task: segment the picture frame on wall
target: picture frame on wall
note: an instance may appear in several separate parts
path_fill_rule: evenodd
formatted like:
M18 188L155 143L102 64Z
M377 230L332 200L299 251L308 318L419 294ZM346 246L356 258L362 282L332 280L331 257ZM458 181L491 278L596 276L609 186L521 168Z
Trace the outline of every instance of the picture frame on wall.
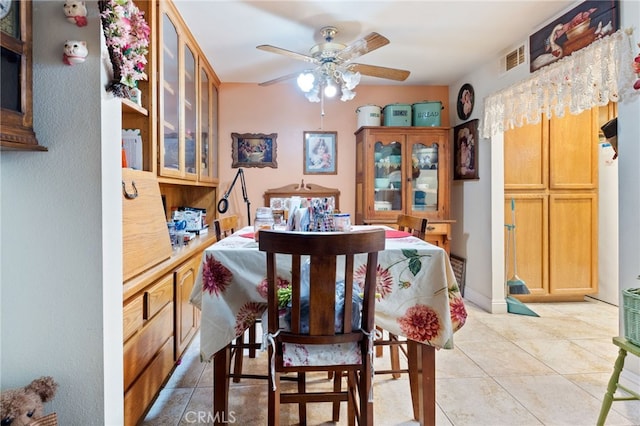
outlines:
M530 72L533 72L545 66L553 63L589 45L599 39L615 32L620 28L620 22L618 0L589 0L583 2L534 33L529 38Z
M308 175L319 174L337 174L337 132L333 131L324 131L320 132L308 131L303 131L303 147L304 151L303 158L303 173Z
M454 127L454 147L453 151L454 155L454 180L479 179L478 166L478 119L475 119Z
M256 167L260 168L267 167L277 168L277 163L276 159L277 153L277 133L266 134L262 133L255 134L247 133L242 134L236 133L232 133L232 168L247 167Z
M462 120L466 120L470 117L474 107L475 97L474 90L471 84L466 83L462 86L459 91L457 99L457 113L458 117Z

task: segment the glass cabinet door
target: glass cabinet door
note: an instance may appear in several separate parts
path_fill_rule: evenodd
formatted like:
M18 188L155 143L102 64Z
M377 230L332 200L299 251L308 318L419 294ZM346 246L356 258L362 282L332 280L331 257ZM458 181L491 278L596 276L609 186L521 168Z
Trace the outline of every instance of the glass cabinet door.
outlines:
M211 111L210 104L210 84L209 77L205 69L200 69L200 126L200 162L199 179L203 181L212 181L211 154L210 145L211 137L211 120L210 115Z
M374 211L390 211L395 210L399 211L403 210L403 181L402 176L403 172L402 149L403 144L399 141L393 138L387 141L378 140L374 144L373 150L374 160L374 177L373 181L374 185Z
M184 126L183 130L184 144L184 170L185 176L195 180L197 173L197 154L196 135L198 131L196 91L196 80L197 76L196 65L196 60L192 50L187 44L184 47L184 111Z
M159 174L165 176L180 176L181 151L179 120L180 108L179 75L180 71L178 41L178 34L175 26L167 14L163 14L162 21L162 63L160 80L162 84L160 117L161 123L159 147L160 151L160 167Z
M418 213L428 211L438 211L438 192L439 188L438 175L438 144L436 143L429 145L419 142L411 144L411 152L412 166L410 179L411 183L411 209L414 213Z
M218 138L217 137L217 90L210 69L201 65L200 70L200 92L199 96L200 106L200 132L199 151L200 155L199 174L199 181L204 182L214 182L218 178L217 159Z

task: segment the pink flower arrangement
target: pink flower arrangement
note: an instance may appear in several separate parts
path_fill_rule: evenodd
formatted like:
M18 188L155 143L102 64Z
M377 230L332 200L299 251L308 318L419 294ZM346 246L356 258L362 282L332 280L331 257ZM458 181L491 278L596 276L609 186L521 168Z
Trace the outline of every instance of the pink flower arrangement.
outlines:
M147 77L144 71L147 60L146 56L148 52L150 29L144 18L144 13L130 0L104 0L99 2L100 13L102 25L114 70L114 80L109 88L117 97L129 97L129 88L135 88L138 81Z
M636 74L638 78L635 82L633 86L635 90L640 90L640 53L634 58L633 67L634 71ZM640 47L640 43L638 43L638 47Z

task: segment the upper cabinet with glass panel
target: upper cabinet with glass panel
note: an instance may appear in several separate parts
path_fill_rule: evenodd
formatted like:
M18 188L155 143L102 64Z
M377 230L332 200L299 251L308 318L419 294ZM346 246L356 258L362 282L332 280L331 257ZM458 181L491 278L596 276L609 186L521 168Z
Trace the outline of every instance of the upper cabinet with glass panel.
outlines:
M173 182L177 179L207 186L217 181L217 90L218 80L175 8L171 2L160 2L161 15L160 20L159 79L159 136L158 145L159 163L158 174L161 181Z

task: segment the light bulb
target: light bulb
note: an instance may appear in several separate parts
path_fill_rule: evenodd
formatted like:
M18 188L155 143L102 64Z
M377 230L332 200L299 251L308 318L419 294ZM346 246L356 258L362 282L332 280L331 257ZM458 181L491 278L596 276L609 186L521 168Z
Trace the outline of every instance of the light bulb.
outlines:
M302 73L298 76L297 81L297 83L299 87L303 92L307 93L313 89L315 79L313 74L311 73Z
M325 96L329 97L333 97L335 96L337 92L337 88L332 83L328 83L324 90L324 92Z

